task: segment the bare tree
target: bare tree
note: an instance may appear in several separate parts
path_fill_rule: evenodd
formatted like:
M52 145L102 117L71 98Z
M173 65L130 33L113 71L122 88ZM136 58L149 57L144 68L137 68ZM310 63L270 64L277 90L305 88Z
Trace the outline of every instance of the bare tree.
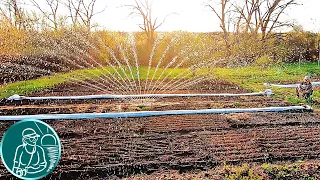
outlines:
M271 33L273 31L277 28L285 26L291 26L292 24L280 21L280 17L284 14L285 11L289 6L296 5L296 0L245 0L241 2L242 5L233 4L235 10L239 15L244 22L243 23L245 28L243 32L249 32L256 34L261 33L261 39L263 40L268 37Z
M255 28L255 24L256 26L258 22L255 22L255 14L260 4L259 0L246 0L240 4L244 4L242 6L234 4L233 5L235 9L235 12L239 14L240 19L244 21L242 24L244 24L244 28L242 32L244 32L246 33L250 31L252 33L257 33L256 29ZM242 22L238 22L240 23Z
M70 14L70 17L72 21L74 27L75 27L79 24L81 24L85 26L88 31L90 31L93 26L92 24L92 20L94 16L105 11L106 6L105 8L100 11L95 11L95 7L97 0L68 0L68 2L64 4L68 9Z
M3 1L1 2L0 0L0 9L1 15L0 17L4 19L8 22L12 23L12 18L10 16L10 12L8 16L7 10L9 10L8 2L7 1Z
M15 25L18 29L22 29L21 28L23 24L23 15L22 8L19 7L16 0L11 0L11 5L13 9L14 15L15 22L14 20Z
M154 18L152 12L152 3L148 0L144 0L144 2L143 2L139 0L135 0L135 4L131 5L126 5L127 8L128 6L132 10L129 16L137 16L142 18L143 23L141 24L139 24L139 28L146 34L147 38L149 44L153 44L155 40L155 31L161 26L162 26L166 19L169 15L174 14L172 13L169 14L159 22L157 17Z
M77 4L74 3L77 3L72 0L68 0L68 3L63 4L68 8L69 12L69 15L71 19L73 27L76 28L76 27L79 23L79 13L81 4L78 0Z
M43 14L45 18L49 20L53 25L52 29L57 30L58 28L58 23L59 25L58 18L59 18L58 14L58 10L60 3L60 1L58 0L43 0L45 1L47 6L48 6L50 10L49 12L44 8L46 7L41 7L37 1L39 0L30 0L33 5Z
M6 18L6 19L10 20L11 23L18 29L20 29L25 28L24 17L24 13L22 7L22 3L16 0L5 0L2 2L5 7L6 7L6 11L4 8L1 8L1 12ZM7 10L7 15L6 13Z
M262 34L262 40L263 40L275 29L281 27L290 25L291 24L280 22L279 20L280 16L282 16L287 8L292 5L297 5L296 0L264 0L264 3L260 5L257 9L257 15L259 22L260 29ZM263 4L267 7L265 12L263 12Z
M216 7L218 6L208 3L210 2L206 3L206 6L210 8L218 18L220 21L220 27L222 30L226 48L226 56L229 56L231 52L229 36L229 32L227 27L229 22L227 22L229 16L230 16L232 4L231 5L230 0L220 0L218 8Z

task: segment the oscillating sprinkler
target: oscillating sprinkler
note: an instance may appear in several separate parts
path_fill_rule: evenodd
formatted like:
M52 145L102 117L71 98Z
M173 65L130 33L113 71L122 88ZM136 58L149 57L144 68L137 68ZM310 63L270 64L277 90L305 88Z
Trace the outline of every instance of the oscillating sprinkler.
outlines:
M24 97L25 96L21 96L17 94L15 94L7 98L7 100L12 101L18 101L23 99Z
M265 93L267 96L267 97L271 97L271 96L273 93L271 89L267 89L266 88Z

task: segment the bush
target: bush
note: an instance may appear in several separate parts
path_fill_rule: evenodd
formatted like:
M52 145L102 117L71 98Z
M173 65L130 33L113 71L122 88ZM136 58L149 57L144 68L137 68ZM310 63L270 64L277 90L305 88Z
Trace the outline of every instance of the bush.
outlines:
M269 55L265 55L261 57L260 57L254 61L253 65L258 67L263 68L267 67L273 64L274 63L273 59L268 56Z

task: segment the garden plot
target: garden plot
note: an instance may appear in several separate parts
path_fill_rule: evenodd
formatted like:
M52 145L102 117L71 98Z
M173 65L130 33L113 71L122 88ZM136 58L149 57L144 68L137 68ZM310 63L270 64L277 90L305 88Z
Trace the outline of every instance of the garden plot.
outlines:
M62 156L58 166L47 178L73 179L104 178L113 176L122 177L128 177L143 173L153 173L165 169L183 172L196 169L202 170L219 166L225 162L230 164L274 162L303 159L318 159L320 155L320 116L314 112L262 112L260 113L215 114L164 116L136 118L68 120L47 121L57 132L61 140L63 148ZM289 106L289 103L277 98L262 96L254 97L203 97L117 100L110 99L66 101L40 101L2 102L1 111L2 115L12 115L50 113L113 112L151 110L190 109L227 108L242 108L280 106ZM229 93L242 93L250 91L226 82L216 81L209 86L207 82L185 90L179 90L183 93L197 92L204 93L224 93L226 88ZM2 134L13 122L2 121L0 125L0 130ZM1 177L6 178L12 177L1 165L0 170ZM58 92L42 91L32 95L48 96ZM61 95L70 95L68 91L61 90ZM80 89L78 93L74 91L70 94L81 94Z

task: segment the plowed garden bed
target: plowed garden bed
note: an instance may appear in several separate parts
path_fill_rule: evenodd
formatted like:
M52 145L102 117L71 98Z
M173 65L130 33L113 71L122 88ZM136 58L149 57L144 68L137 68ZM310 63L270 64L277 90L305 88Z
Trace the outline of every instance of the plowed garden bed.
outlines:
M272 113L263 113L217 114L166 116L139 118L69 120L47 121L57 132L60 137L63 148L62 156L58 166L47 178L56 179L102 179L110 177L131 177L143 173L157 173L163 170L177 170L181 172L188 172L196 169L205 170L219 166L225 162L230 164L253 163L259 163L302 160L320 160L320 116L314 112L292 112ZM114 112L152 110L189 109L228 108L241 108L279 106L286 106L291 104L280 99L261 96L254 97L229 97L173 98L126 100L47 101L32 101L10 102L2 100L0 108L0 115L13 115L51 113ZM198 92L203 93L236 93L251 92L232 84L222 81L210 81L179 92L183 93ZM82 95L87 93L84 89L72 87L67 84L49 90L35 93L31 96L70 95ZM14 122L0 122L0 131L1 135ZM13 178L1 164L0 171L0 178Z

